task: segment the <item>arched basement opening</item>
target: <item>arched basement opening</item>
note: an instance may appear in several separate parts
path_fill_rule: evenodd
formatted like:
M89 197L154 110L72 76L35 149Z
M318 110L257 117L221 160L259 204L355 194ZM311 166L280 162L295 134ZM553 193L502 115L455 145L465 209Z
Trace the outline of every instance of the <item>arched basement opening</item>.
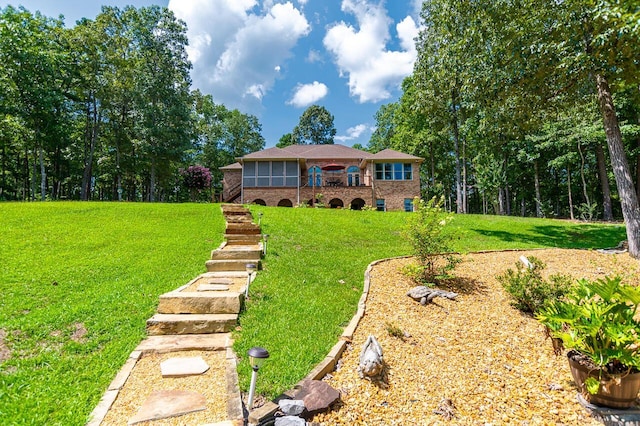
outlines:
M365 202L364 200L360 198L353 199L350 205L352 210L363 210L361 209L365 206Z
M343 208L344 206L344 204L342 200L338 198L333 198L335 199L331 199L329 203L330 208Z

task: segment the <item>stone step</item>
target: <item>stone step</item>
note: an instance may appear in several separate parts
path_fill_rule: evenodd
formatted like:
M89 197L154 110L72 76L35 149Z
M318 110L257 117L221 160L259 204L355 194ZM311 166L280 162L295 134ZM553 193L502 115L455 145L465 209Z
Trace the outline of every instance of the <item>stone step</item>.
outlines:
M246 273L246 267L244 271L219 271L207 272L200 275L201 278L206 279L210 283L223 283L221 282L217 282L225 279L229 279L233 280L241 278L246 278L248 274Z
M247 235L261 235L261 230L258 225L250 224L238 224L232 225L234 224L229 224L226 228L226 234L231 234L236 235L240 234Z
M194 292L174 291L161 295L157 311L161 314L236 314L240 312L244 295L237 292L224 291Z
M224 204L220 206L222 210L224 215L231 214L250 214L249 210L247 208L240 204Z
M242 245L238 244L236 245L226 246L222 249L216 249L211 252L211 260L238 260L259 261L262 256L262 250L260 246L256 245Z
M233 345L230 333L216 333L212 334L195 334L173 335L162 335L148 336L137 346L135 350L145 353L163 353L179 351L196 350L223 350Z
M246 265L250 263L256 264L259 269L260 262L252 260L241 260L233 259L231 260L208 260L206 263L206 267L208 272L224 271L246 271Z
M215 333L224 333L232 331L237 324L237 314L160 314L158 313L148 320L146 326L147 334L151 336L164 335L206 334Z
M258 244L262 239L262 234L249 234L251 235L243 234L231 234L227 233L224 237L228 245L245 245Z

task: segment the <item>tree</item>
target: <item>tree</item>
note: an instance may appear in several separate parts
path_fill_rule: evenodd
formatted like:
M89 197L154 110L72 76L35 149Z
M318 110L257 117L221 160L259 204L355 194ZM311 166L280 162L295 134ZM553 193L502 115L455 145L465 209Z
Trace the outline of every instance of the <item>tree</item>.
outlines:
M203 95L196 90L193 94L194 102L194 111L196 126L196 143L199 154L200 162L206 166L212 171L214 187L221 190L222 173L219 168L235 162L237 158L256 151L264 149L265 141L261 133L261 126L256 116L244 114L237 110L229 110L223 105L219 105L214 103L211 95Z
M135 77L136 93L135 103L140 119L138 123L138 132L142 142L141 147L148 162L148 179L147 200L154 202L157 196L156 189L158 179L168 179L171 175L172 163L181 161L185 150L190 146L191 138L190 78L189 73L191 67L185 48L188 43L185 22L178 21L170 10L156 6L139 9L134 29L135 40L140 46L138 59L140 64Z
M639 63L640 47L637 41L640 37L640 10L634 1L582 1L576 0L552 3L536 0L530 0L527 14L521 13L521 8L514 5L511 9L515 22L508 23L519 38L519 42L511 44L517 48L516 57L528 66L517 69L522 77L516 81L536 91L546 99L564 99L560 95L589 82L596 93L624 218L626 224L630 255L636 258L640 257L640 208L629 165L614 101L614 88L626 85L638 85L640 81Z
M296 144L333 144L336 131L334 124L334 118L325 107L313 105L306 109L300 118L299 123L294 129L292 133L292 138Z
M277 142L276 147L281 148L296 144L295 143L292 133L286 133L280 138L278 144Z
M0 79L3 95L0 104L0 114L3 122L7 123L6 118L15 117L20 119L8 121L26 127L22 134L29 137L24 146L25 163L31 162L31 188L28 192L33 199L36 193L36 179L40 177L40 197L43 201L47 195L47 158L50 153L61 153L68 139L64 134L69 131L70 116L68 98L71 64L62 21L46 18L38 12L34 15L23 8L17 9L10 6L2 10L0 21Z

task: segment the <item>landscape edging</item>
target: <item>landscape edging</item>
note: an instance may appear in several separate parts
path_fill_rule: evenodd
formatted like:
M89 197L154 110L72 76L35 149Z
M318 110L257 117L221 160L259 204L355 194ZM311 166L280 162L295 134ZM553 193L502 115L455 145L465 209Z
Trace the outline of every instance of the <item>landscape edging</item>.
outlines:
M248 419L249 424L258 424L263 420L273 415L279 408L277 401L281 399L293 398L296 392L302 385L305 380L318 380L324 377L325 375L334 370L337 363L351 341L360 321L366 312L366 302L369 294L370 286L370 273L373 267L380 263L396 259L402 259L414 257L410 255L376 260L370 263L364 273L364 279L363 292L359 301L357 310L350 322L345 328L338 341L332 348L327 355L304 379L299 382L291 389L285 392L274 401L270 401L250 412Z

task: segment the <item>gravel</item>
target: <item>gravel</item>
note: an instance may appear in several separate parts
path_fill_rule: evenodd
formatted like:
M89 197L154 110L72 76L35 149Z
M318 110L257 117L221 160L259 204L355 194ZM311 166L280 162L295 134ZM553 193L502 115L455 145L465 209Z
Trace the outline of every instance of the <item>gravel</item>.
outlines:
M625 254L603 254L593 251L552 249L520 252L496 252L467 255L456 269L457 284L443 289L460 293L455 301L439 298L424 307L405 294L414 285L399 270L412 259L396 259L378 263L371 272L371 287L365 314L348 349L344 354L339 368L324 380L340 391L342 400L333 411L315 416L313 420L323 425L554 425L601 425L577 402L577 391L572 381L566 357L554 357L550 340L545 339L542 326L534 319L513 308L509 297L494 277L509 268L513 268L521 255L537 257L547 264L544 275L561 273L591 279L616 274L623 275L628 283L638 282L640 264ZM358 378L357 369L360 349L370 333L376 336L382 347L387 368L387 384Z

